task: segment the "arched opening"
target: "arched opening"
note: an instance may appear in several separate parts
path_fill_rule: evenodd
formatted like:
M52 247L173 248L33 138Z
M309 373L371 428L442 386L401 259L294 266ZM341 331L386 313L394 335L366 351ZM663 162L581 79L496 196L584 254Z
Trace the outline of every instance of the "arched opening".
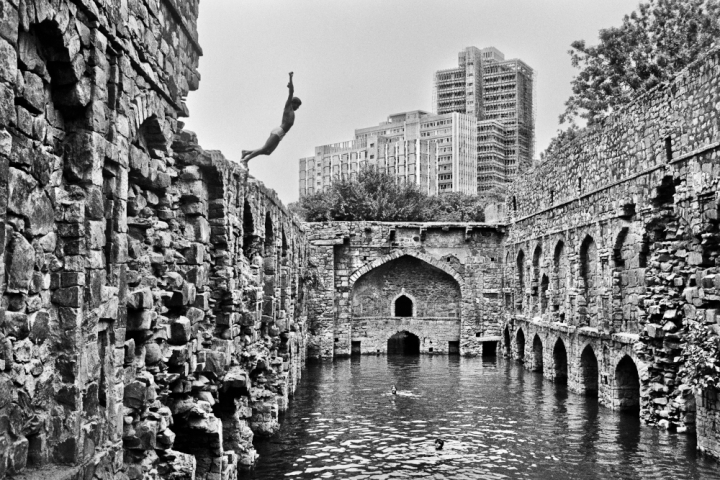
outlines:
M537 245L533 253L532 264L532 274L531 293L533 297L533 302L532 309L538 308L538 300L540 289L540 264L542 252L542 249L540 245Z
M555 344L553 351L554 375L554 380L556 383L565 384L567 383L568 371L567 352L564 343L561 339L558 339Z
M405 295L401 295L395 300L394 309L394 317L413 317L413 303L411 299Z
M613 392L613 408L618 410L639 413L640 401L640 386L638 370L632 359L626 355L621 360L616 367Z
M644 291L645 281L644 272L647 265L646 254L648 247L644 238L631 232L625 226L618 235L613 249L612 308L612 317L614 330L632 333L638 333L638 295Z
M249 260L251 260L255 249L255 232L254 221L251 208L247 200L245 199L243 211L243 255Z
M672 205L676 191L674 180L672 176L665 176L662 180L661 185L655 188L654 197L652 200L654 206L659 207L663 205Z
M459 319L461 310L461 289L457 281L453 276L421 259L410 255L403 255L378 266L359 277L352 286L351 297L352 317L357 318L387 318L391 316L402 316L426 319L433 318ZM399 300L400 295L408 298Z
M509 328L506 326L504 330L504 352L503 352L505 356L510 356L511 352L511 341L509 332Z
M538 335L535 335L533 342L533 361L532 370L542 372L543 368L543 346L541 341Z
M581 355L580 362L580 383L584 389L587 396L598 396L598 371L599 371L597 358L592 347L589 345L586 346Z
M613 261L614 265L612 282L613 310L612 316L614 329L617 331L625 331L624 325L625 321L624 306L626 293L625 291L628 284L628 273L626 269L626 257L623 253L628 232L628 228L623 228L619 234L616 240L613 251Z
M547 309L548 300L547 295L549 284L549 279L547 275L543 274L540 286L540 305L541 313L545 313Z
M510 290L513 283L514 275L512 257L511 252L507 252L505 257L504 270L504 274L502 279L502 283L505 290L504 299L505 303L505 307L508 312L512 312L513 308L513 296Z
M264 258L272 258L274 254L275 242L274 229L271 217L267 212L265 220L265 230L264 253Z
M524 361L525 353L525 339L524 332L519 328L516 338L517 358L520 361Z
M556 245L554 252L553 261L555 279L554 284L554 292L552 305L553 307L553 311L563 313L561 308L564 304L568 277L567 259L564 253L564 242L560 239Z
M415 335L406 331L401 331L391 336L387 342L387 353L390 355L416 355L420 353L420 339Z
M517 280L518 278L517 288L518 290L516 300L516 307L519 313L522 311L523 304L523 300L525 292L524 276L525 270L525 262L524 253L521 249L518 254L516 262L517 266Z
M598 260L597 247L592 237L588 235L585 238L580 249L580 275L582 283L582 289L583 295L578 303L578 312L580 319L582 325L587 325L593 327L597 326L596 311L597 266Z

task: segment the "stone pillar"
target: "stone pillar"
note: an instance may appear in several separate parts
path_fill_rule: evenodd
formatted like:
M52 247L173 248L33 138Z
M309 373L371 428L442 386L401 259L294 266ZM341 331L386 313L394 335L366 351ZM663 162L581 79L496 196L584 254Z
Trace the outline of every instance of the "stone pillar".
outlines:
M720 458L720 391L713 387L709 387L700 391L695 397L696 407L696 418L697 448L702 452L716 458Z

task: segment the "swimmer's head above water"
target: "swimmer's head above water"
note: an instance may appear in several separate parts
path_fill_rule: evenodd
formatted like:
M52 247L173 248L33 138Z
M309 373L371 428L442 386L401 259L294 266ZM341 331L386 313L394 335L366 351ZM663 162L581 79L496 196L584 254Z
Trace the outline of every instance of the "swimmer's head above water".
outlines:
M434 443L435 449L438 450L442 450L444 445L444 440L437 438Z
M395 385L392 385L391 388L391 392L394 396L395 394L396 396L397 392Z

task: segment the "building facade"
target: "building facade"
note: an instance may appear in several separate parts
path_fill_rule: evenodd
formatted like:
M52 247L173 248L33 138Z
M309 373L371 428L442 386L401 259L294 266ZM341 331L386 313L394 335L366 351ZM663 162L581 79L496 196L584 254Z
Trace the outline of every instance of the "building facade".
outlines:
M412 140L396 137L376 136L316 147L314 157L300 158L299 165L300 176L299 183L301 197L326 189L336 180L346 180L354 178L362 168L373 167L397 177L399 182L416 184L425 194L432 195L437 194L437 148L434 143L417 138Z
M508 182L512 177L530 166L534 150L534 105L533 100L534 70L522 61L517 59L506 60L503 53L493 47L483 48L469 47L458 54L458 67L436 71L433 98L434 112L438 114L457 112L474 117L477 121L477 191L483 192Z
M475 133L477 128L475 119L471 116L455 112L438 115L434 115L422 110L418 110L390 115L387 121L375 126L355 130L356 140L369 139L382 135L410 139L419 139L433 143L437 151L437 193L458 192L469 194L475 194L477 190L476 179L476 140Z
M300 196L309 195L327 187L335 180L350 178L365 166L372 166L397 177L400 182L416 183L422 191L430 195L449 192L459 192L473 194L477 191L476 162L476 122L473 117L455 112L435 116L421 109L392 115L379 125L355 130L355 140L316 147L314 157L301 158L299 162L299 186Z

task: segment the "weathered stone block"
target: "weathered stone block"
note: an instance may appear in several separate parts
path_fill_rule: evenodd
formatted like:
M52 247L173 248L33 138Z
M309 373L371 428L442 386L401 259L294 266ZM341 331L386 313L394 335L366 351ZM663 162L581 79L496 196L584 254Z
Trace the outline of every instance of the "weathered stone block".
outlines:
M133 381L125 385L124 390L123 405L129 408L140 409L144 408L147 396L147 387L144 382L138 381Z
M139 310L143 309L148 310L152 309L154 301L152 292L150 288L146 287L129 293L127 300L127 307L132 310Z
M6 333L15 337L16 339L21 340L27 338L30 332L30 325L28 317L25 313L13 312L5 312L5 317L4 328Z
M185 317L179 317L170 325L170 338L167 340L174 345L184 345L190 341L192 333L192 325L190 320Z
M38 183L34 178L22 171L11 167L9 173L9 177L8 186L9 190L8 197L8 209L15 214L25 217L28 221L28 230L32 236L44 235L52 231L54 220L54 212L52 204L44 191L38 188Z
M36 261L34 249L21 234L15 233L11 238L7 253L8 262L6 271L7 279L7 286L6 291L14 293L28 293L33 274L34 265Z
M17 55L15 49L11 44L4 40L0 40L0 81L11 83L15 83L17 72ZM1 36L1 29L0 34Z
M9 84L0 83L0 125L14 125L16 122L16 110L14 102L14 93L12 88Z
M65 160L65 172L68 176L70 180L101 186L103 182L102 177L102 168L104 163L106 147L106 142L102 136L95 132L81 132L71 135L66 139Z
M38 75L30 72L24 72L24 86L22 94L23 104L29 109L35 113L43 113L45 106L45 97L43 81Z
M36 312L30 316L30 338L35 344L40 345L47 339L50 332L50 314L45 310Z
M60 306L69 307L81 307L83 299L83 288L78 286L76 287L61 288L53 292L52 297L52 302Z
M9 42L13 45L16 45L18 40L18 36L19 16L16 4L9 2L2 2L0 5L0 36Z
M157 317L157 312L150 310L144 310L140 311L128 312L127 331L133 331L150 330L154 324L155 320Z

